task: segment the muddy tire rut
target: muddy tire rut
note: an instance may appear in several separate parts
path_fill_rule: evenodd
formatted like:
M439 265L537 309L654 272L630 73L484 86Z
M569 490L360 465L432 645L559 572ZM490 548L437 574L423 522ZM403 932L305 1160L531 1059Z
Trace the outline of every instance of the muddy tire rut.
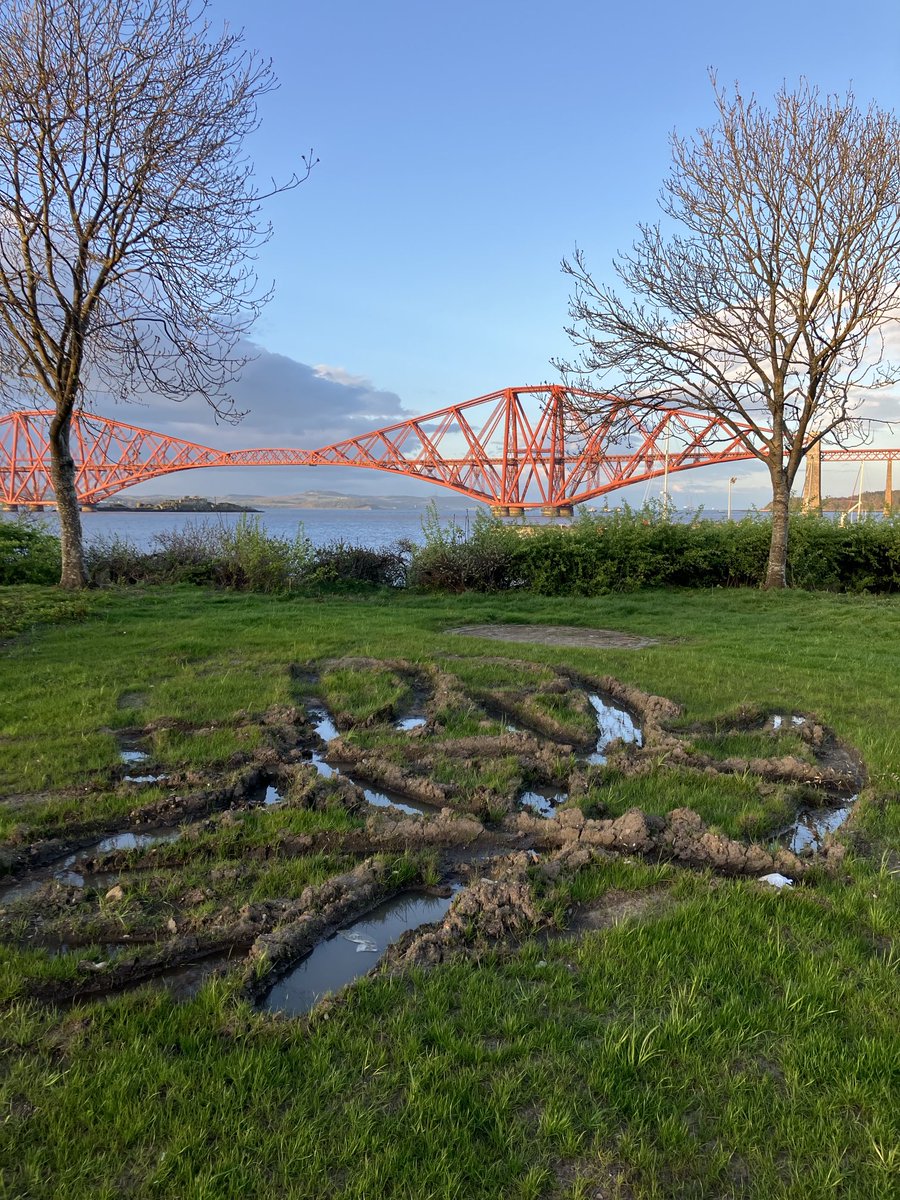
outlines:
M860 790L867 777L859 755L808 713L790 720L754 711L682 728L679 705L608 677L497 658L496 679L483 682L492 660L448 659L441 668L400 659L380 661L354 658L290 670L298 704L235 714L233 726L253 731L257 745L206 771L154 762L152 747L160 729L191 733L190 723L164 720L119 733L131 756L164 790L163 798L141 803L142 784L124 779L131 762L113 767L106 785L134 800L125 825L88 817L47 837L8 843L1 850L8 874L0 883L0 937L10 945L73 954L73 971L64 978L35 975L24 994L53 1004L109 995L207 960L240 979L240 992L256 1002L291 966L380 903L426 887L457 891L441 923L406 931L385 951L376 969L392 973L516 944L527 937L590 933L625 919L644 919L666 902L659 891L613 896L589 909L572 911L560 930L540 900L541 888L623 855L731 877L787 876L798 884L840 867L845 847L832 837L816 857L724 836L684 806L659 816L634 807L618 816L586 815L573 799L590 800L599 760L626 777L670 770L749 777L764 783L802 784L828 795ZM692 741L749 733L763 740L771 755L717 756L697 750ZM540 817L521 808L520 798L527 787L555 788L572 800ZM98 852L103 839L160 831L159 843ZM624 736L602 734L599 699L621 715ZM778 753L782 726L803 744L804 756ZM307 868L326 877L305 886L295 883ZM86 953L95 946L114 947L106 958ZM421 812L404 811L400 800L421 805ZM8 801L27 811L28 796Z

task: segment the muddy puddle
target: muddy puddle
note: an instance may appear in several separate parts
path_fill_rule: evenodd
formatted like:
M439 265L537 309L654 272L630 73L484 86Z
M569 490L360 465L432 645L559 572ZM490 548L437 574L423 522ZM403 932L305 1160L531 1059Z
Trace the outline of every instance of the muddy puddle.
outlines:
M140 768L151 761L151 755L141 747L141 739L134 734L117 734L119 749L119 760L129 770L123 777L124 782L137 785L147 785L165 782L167 778L164 774L141 771Z
M603 765L607 760L605 749L614 741L619 739L627 743L633 743L640 747L643 743L643 735L640 727L626 710L612 704L596 693L589 693L588 699L596 714L598 738L595 750L585 760L592 765Z
M84 864L97 857L116 852L145 849L157 844L177 840L181 835L180 829L164 828L135 833L130 831L125 831L105 837L63 857L55 862L29 873L28 877L17 882L0 888L0 905L16 902L34 894L48 882L54 881L64 886L84 887L87 880L97 884L109 882L113 877L107 873L95 876L85 874L83 870Z
M150 756L144 751L138 748L125 748L120 751L120 760L125 764L131 766L137 765L149 761Z
M323 741L328 742L334 740L339 736L339 732L332 718L323 707L311 704L308 708L309 714L313 721L315 732Z
M420 803L412 802L406 797L394 792L374 789L363 784L342 771L340 767L329 764L320 753L313 752L310 760L322 778L331 778L343 774L344 778L362 789L367 802L374 807L381 808L393 807L408 815L424 815L437 812L436 808Z
M553 815L558 807L568 801L568 792L551 787L535 786L520 793L517 802L519 807L527 808L544 817L549 817Z
M424 815L438 810L429 806L411 801L406 797L394 792L374 789L354 779L338 766L328 763L321 752L313 750L310 761L320 776L326 779L341 775L363 790L365 798L370 805L380 808L394 807L407 815ZM316 733L325 743L339 738L339 732L332 718L324 708L318 705L311 705L308 710L313 720ZM408 717L396 723L395 728L412 729L425 724L425 717Z
M423 716L409 716L395 722L394 727L397 731L408 732L417 728L423 727L426 723L426 718Z
M255 788L249 793L248 802L253 805L262 805L268 807L282 802L284 797L275 785L268 780L264 780Z
M382 808L391 807L398 809L408 815L424 815L438 811L434 808L420 803L411 802L408 798L403 797L396 793L388 791L380 791L367 787L363 787L363 792L368 803L376 807Z
M806 808L800 813L797 820L779 835L779 841L795 854L820 851L827 835L834 832L842 826L849 816L857 800L857 796L848 797L839 807Z
M788 726L792 726L795 728L803 727L807 722L806 717L798 714L793 714L789 716L781 714L774 714L771 719L771 727L773 731L778 731Z
M324 996L336 992L373 969L390 945L408 930L443 920L453 897L437 897L424 893L407 893L380 905L364 917L318 945L309 955L274 986L263 1001L261 1008L294 1017L309 1012Z

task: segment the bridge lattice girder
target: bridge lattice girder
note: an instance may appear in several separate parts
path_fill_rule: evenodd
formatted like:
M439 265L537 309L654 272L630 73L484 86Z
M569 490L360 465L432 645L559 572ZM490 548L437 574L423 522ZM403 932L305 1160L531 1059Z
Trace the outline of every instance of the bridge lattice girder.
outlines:
M439 484L477 501L526 507L573 505L664 474L755 457L746 442L752 435L707 414L678 409L641 415L619 405L613 417L596 415L611 398L555 385L503 390L314 450L268 448L221 451L85 412L73 418L71 444L76 466L76 488L81 504L93 504L135 484L184 469L233 466L336 466L375 469ZM53 502L48 431L51 412L31 409L0 418L0 500L26 506ZM827 449L822 458L894 458L897 451Z

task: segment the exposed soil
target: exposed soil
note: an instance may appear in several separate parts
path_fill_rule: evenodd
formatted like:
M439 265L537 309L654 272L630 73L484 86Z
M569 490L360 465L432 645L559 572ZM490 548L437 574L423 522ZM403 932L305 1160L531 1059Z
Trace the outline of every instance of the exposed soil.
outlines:
M25 993L42 1001L64 1003L158 980L187 991L212 970L239 972L245 994L255 999L317 944L394 894L437 881L461 888L442 923L405 934L387 953L379 969L393 972L516 944L521 938L598 930L626 919L642 919L669 901L664 892L610 893L595 905L571 912L558 930L541 896L587 866L625 854L734 877L778 873L802 883L816 870L839 870L845 848L831 835L815 855L728 838L707 828L697 813L681 807L659 817L634 807L619 817L587 816L577 802L598 813L594 749L601 724L588 698L600 696L629 719L620 726L640 729L640 739L613 736L602 745L604 759L626 776L678 769L808 786L825 798L863 786L866 770L857 753L808 713L786 721L754 709L706 725L679 729L679 705L608 677L499 658L497 687L467 687L447 659L443 666L355 658L326 663L328 671L391 673L404 683L402 704L386 704L359 720L338 709L326 743L305 706L235 713L231 728L254 728L255 746L206 772L152 762L152 733L165 727L191 732L187 723L161 721L120 734L141 766L119 764L80 794L111 788L134 800L125 829L133 832L182 827L176 840L92 853L103 836L124 831L95 818L30 837L28 825L0 850L8 881L34 885L29 895L7 903L0 889L0 939L12 945L74 955L69 975L36 973ZM483 627L506 640L532 640L535 629L544 643L622 645L652 643L605 631L512 625ZM331 875L319 884L258 899L261 871L294 860L322 861ZM771 757L717 758L692 748L692 736L749 732L771 744ZM343 820L309 833L294 832L277 813L342 813ZM570 799L544 817L522 810L520 800L530 787ZM246 840L258 809L275 814L271 838ZM145 803L131 770L161 781L164 798ZM292 669L295 686L314 693L321 676L310 666ZM808 759L777 752L786 733L802 740ZM424 806L421 816L391 806L390 795ZM388 791L373 808L366 784ZM18 808L54 797L15 797ZM59 869L72 854L79 854L74 870ZM402 729L413 713L422 724ZM502 683L515 670L516 686Z

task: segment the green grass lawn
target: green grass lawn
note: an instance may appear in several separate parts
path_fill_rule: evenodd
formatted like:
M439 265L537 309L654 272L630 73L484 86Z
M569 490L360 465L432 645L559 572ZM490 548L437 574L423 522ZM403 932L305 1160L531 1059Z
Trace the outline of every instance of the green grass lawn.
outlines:
M0 1197L102 1198L395 1197L413 1200L712 1197L887 1200L900 1192L900 880L900 600L801 593L654 591L593 599L411 595L286 600L183 588L61 596L54 589L8 588L0 596L0 791L1 838L36 838L83 819L126 818L129 800L116 789L117 731L176 721L156 734L152 751L164 765L223 770L231 755L257 746L266 709L303 702L310 690L292 671L352 656L438 667L475 691L542 682L550 673L514 667L517 660L619 679L682 704L681 726L719 721L744 709L814 715L863 756L870 777L844 872L788 891L637 860L595 864L543 891L541 902L563 923L570 907L653 896L644 916L577 935L571 931L422 971L365 979L309 1021L276 1018L252 1010L231 978L211 983L186 1004L149 989L58 1011L23 999L15 979L38 969L62 971L4 934L0 1088ZM639 779L601 771L599 798L613 815L635 803L658 812L689 805L722 829L753 835L781 821L789 796L775 788L762 795L741 777L701 777L663 769ZM204 864L236 864L280 833L356 827L344 814L258 811L230 830L202 834L182 883L199 888ZM660 639L642 651L584 650L457 637L448 627L495 620L611 628ZM409 680L388 669L361 680L338 665L321 676L319 693L357 719L410 701ZM346 864L319 854L305 865L255 861L246 869L246 899L288 894ZM162 913L178 896L148 885L138 899ZM460 733L479 728L474 711Z

